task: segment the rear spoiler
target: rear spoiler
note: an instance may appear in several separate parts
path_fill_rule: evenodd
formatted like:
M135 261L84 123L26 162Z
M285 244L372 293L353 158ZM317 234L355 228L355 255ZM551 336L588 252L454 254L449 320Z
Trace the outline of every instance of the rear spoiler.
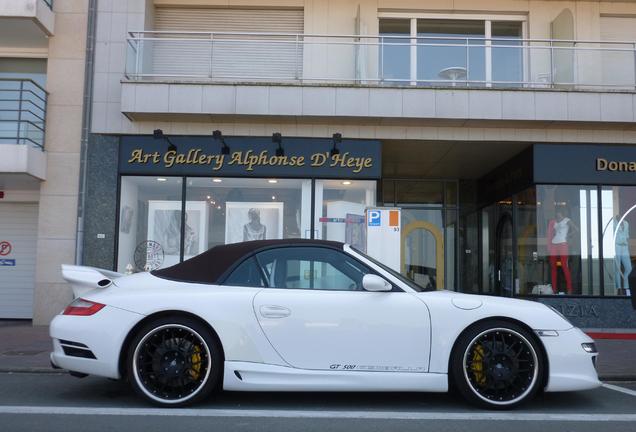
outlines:
M112 280L123 276L123 274L107 270L84 266L66 265L62 264L62 275L65 280L70 283L73 290L73 297L77 298L94 289L101 288L106 288L112 284Z

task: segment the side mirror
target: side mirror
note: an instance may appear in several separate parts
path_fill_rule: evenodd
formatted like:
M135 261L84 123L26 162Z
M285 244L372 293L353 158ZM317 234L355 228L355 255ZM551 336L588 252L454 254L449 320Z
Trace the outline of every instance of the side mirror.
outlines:
M387 292L392 290L392 285L387 281L381 277L376 275L368 274L363 277L362 283L363 287L366 291L375 292Z

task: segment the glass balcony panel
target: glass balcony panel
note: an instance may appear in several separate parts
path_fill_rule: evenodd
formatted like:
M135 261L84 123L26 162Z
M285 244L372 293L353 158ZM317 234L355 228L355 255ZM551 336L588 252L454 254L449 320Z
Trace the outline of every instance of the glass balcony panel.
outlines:
M417 37L410 38L410 19L381 19L379 36L364 35L360 36L246 33L208 33L144 32L136 33L129 38L126 68L128 79L173 79L215 81L299 82L309 84L378 84L388 86L453 86L472 87L582 89L609 90L613 89L632 90L636 89L636 46L632 43L604 42L578 42L544 39L521 39L521 22L492 22L492 39L484 39L484 21L470 22L456 21L441 24L433 20L417 20Z
M514 86L520 86L523 80L523 61L522 32L522 22L491 22L492 44L492 79L495 85Z
M417 80L432 83L442 83L446 86L450 80L451 85L466 85L467 81L485 82L485 64L484 21L464 20L436 20L424 19L417 22L418 45L417 54Z
M411 65L410 50L410 20L406 19L381 19L380 24L380 80L387 82L408 82L410 79L410 69Z

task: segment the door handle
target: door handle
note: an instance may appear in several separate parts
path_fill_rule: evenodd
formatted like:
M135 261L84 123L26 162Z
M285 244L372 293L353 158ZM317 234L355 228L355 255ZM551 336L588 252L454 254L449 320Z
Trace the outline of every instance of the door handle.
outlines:
M283 318L287 317L291 315L291 310L287 308L282 306L272 305L264 305L259 308L261 316L265 318Z

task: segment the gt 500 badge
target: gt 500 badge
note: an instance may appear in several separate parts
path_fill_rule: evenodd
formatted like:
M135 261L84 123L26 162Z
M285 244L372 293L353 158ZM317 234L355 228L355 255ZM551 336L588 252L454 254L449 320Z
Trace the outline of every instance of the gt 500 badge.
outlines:
M335 370L341 369L346 370L351 370L356 369L356 365L348 364L343 364L345 365L339 364L331 364L329 367L330 369Z
M330 370L347 370L370 371L395 372L426 372L427 369L423 367L385 366L381 365L373 365L375 366L367 365L341 364L331 364L329 367Z

